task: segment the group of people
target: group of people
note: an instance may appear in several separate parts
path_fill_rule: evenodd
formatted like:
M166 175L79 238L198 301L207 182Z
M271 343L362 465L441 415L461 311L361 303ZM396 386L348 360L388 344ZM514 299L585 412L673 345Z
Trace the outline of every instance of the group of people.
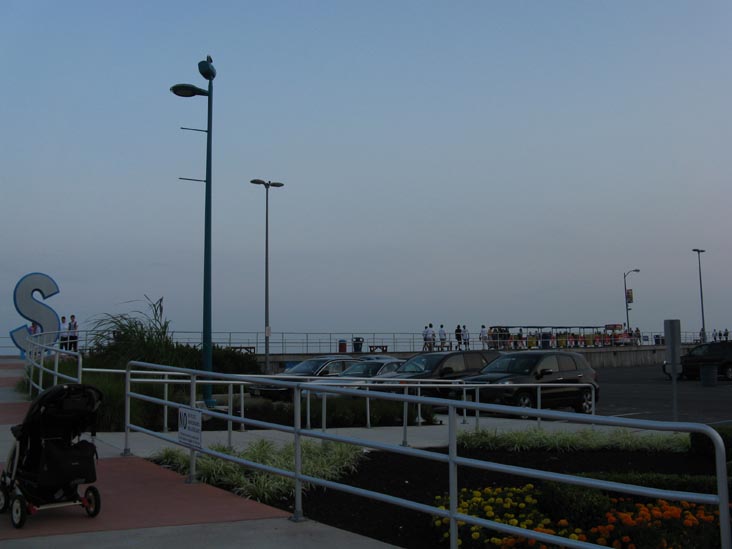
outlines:
M68 323L66 317L62 316L60 320L60 333L59 331L60 346L61 350L78 351L78 324L75 315L71 314ZM30 329L30 334L35 335L41 333L42 331L41 327L36 322L32 322Z
M712 334L712 338L714 342L721 341L729 341L729 331L730 330L726 329L723 331L714 329Z
M452 343L448 341L447 331L442 323L437 331L435 331L432 322L424 327L422 334L424 343L422 351L427 351L452 349ZM457 324L454 333L455 342L457 350L470 350L471 338L470 332L465 324L461 325ZM483 349L487 349L489 341L487 328L482 324L479 338Z

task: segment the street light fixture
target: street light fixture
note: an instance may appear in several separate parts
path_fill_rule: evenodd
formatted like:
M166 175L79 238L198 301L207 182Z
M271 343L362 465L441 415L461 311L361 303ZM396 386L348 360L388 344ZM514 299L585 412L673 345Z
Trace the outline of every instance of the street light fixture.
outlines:
M177 84L171 87L170 91L176 95L182 97L204 96L208 98L207 125L206 172L205 180L185 178L180 179L205 182L204 262L203 299L202 370L212 372L212 335L211 288L211 169L212 143L212 115L213 83L216 73L211 57L207 56L206 60L199 62L198 66L199 72L208 82L208 91L191 84ZM210 407L214 406L215 402L212 397L212 386L207 384L202 387L205 404Z
M268 236L269 216L268 212L269 210L269 191L270 187L280 188L285 184L278 182L266 181L259 179L253 179L249 183L264 186L266 193L266 210L265 233L265 372L270 374L269 363L269 357L271 329L269 321L269 242Z
M624 273L624 289L625 297L626 319L626 325L628 333L630 333L631 329L629 321L629 309L630 311L628 296L627 284L626 280L628 276L632 273L638 273L641 271L638 269L634 269Z
M699 279L700 288L700 292L701 312L702 320L701 343L706 343L706 335L705 322L704 307L703 292L702 277L700 257L706 250L696 248L691 251L697 253L698 257Z

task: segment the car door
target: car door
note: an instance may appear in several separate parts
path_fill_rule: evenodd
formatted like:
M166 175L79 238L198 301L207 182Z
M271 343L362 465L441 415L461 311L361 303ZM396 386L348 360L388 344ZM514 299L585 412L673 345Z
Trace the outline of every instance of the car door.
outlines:
M560 375L563 378L562 383L577 384L582 382L582 375L573 357L568 355L557 355ZM556 403L557 406L570 406L576 403L579 399L580 387L564 387L558 391L558 397Z
M557 402L560 402L563 398L562 391L564 389L555 385L564 382L564 377L559 368L559 362L556 355L552 354L544 357L537 365L535 369L537 376L536 382L542 385L541 390L541 408L548 408L557 406Z

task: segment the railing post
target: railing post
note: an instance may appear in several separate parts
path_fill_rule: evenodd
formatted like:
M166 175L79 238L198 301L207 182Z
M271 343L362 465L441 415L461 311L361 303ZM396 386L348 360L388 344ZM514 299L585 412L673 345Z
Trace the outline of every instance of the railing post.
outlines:
M366 400L366 426L369 430L371 428L370 411L370 401L371 399L367 397L365 400ZM365 388L367 393L369 392L369 388L368 386Z
M164 405L163 424L163 432L167 433L169 430L169 408L167 404ZM162 376L165 382L163 386L164 390L163 399L167 402L169 398L169 384L168 386L169 376L167 372Z
M53 384L54 386L58 384L58 375L59 357L60 353L58 349L55 352L54 367Z
M455 460L457 457L457 417L456 410L454 405L450 405L448 409L448 433L449 439L448 446L449 468L449 491L450 513L450 549L458 549L458 526L456 516L458 509L458 468Z
M43 380L45 367L44 363L45 359L45 349L42 349L41 354L39 372L38 387L39 385L38 391L39 393L43 391Z
M243 420L245 417L245 394L244 385L242 382L240 385L240 418ZM246 424L242 422L240 425L240 431L245 432L246 430Z
M125 399L124 420L125 424L124 447L122 454L123 456L127 456L131 455L129 444L130 423L131 411L130 389L131 385L130 378L131 378L130 365L131 364L127 363L125 377Z
M408 446L407 436L408 422L408 402L405 400L403 404L403 437L402 446ZM408 387L404 387L404 396L408 396Z
M232 415L233 407L233 383L229 383L228 388L228 406L227 415L230 416ZM227 422L227 426L228 434L227 432L228 442L228 447L233 449L232 438L232 433L233 423L230 418Z
M462 424L467 424L467 408L463 407L463 417ZM463 401L467 401L467 390L464 385L463 388L463 392L462 390L463 396Z
M196 452L192 447L189 451L189 474L186 482L192 484L196 482ZM196 386L197 376L193 373L190 377L190 385L189 404L191 408L196 408L196 392L197 388Z
M311 407L310 392L308 392L306 399L306 427L309 431L312 427L311 426Z
M479 425L480 419L480 410L476 408L475 413L475 431L478 432L480 427ZM480 391L480 389L477 385L475 388L475 403L478 404L480 403L479 397Z
M293 515L290 520L298 522L303 520L302 495L303 488L301 479L302 469L301 428L301 390L299 385L295 387L293 396L294 402L294 448L295 470L295 506Z
M81 352L77 352L77 377L78 383L82 383L83 377L83 359L82 354Z
M326 426L327 404L327 393L323 393L322 397L321 414L321 431L326 433Z
M536 390L537 388L537 400L536 405L538 410L542 409L541 408L541 385L537 385ZM541 417L537 417L537 427L541 428Z

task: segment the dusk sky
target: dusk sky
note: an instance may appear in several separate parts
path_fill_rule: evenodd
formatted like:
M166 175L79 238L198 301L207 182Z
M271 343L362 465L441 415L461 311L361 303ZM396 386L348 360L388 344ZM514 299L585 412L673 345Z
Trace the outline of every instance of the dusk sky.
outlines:
M730 179L732 175L732 1L684 1L300 1L131 2L1 0L0 45L4 54L0 95L0 226L5 236L0 273L0 338L25 322L14 310L13 289L24 273L45 272L59 284L60 293L44 302L61 314L75 313L85 328L98 315L144 308L143 297L164 298L165 312L175 330L201 330L204 184L177 179L205 177L205 134L179 130L180 126L206 128L206 98L177 98L168 89L177 82L206 86L196 64L210 54L215 65L213 135L213 331L263 331L265 190L248 183L254 178L285 182L285 188L270 190L270 301L272 331L420 332L425 323L466 324L475 332L485 325L598 325L624 322L623 273L638 268L627 280L635 295L630 324L646 331L663 331L663 319L680 318L683 332L701 329L697 247L708 250L701 256L707 329L732 329Z

